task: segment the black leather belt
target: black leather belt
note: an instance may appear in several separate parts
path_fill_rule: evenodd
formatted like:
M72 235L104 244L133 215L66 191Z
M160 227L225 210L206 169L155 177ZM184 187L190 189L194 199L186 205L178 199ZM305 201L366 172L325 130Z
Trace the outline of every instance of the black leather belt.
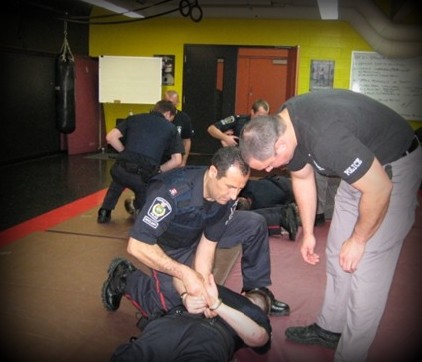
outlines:
M401 157L407 156L419 147L419 142L415 135L411 144L407 150L403 153Z

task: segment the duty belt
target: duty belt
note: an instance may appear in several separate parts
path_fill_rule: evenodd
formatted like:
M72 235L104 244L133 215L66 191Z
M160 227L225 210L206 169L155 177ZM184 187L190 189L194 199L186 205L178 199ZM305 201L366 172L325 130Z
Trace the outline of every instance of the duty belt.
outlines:
M142 170L142 166L137 163L125 161L123 160L118 160L117 163L124 168L127 172L137 174L141 174Z
M412 142L407 150L403 153L401 157L407 156L419 147L419 142L416 136L415 136L412 141Z

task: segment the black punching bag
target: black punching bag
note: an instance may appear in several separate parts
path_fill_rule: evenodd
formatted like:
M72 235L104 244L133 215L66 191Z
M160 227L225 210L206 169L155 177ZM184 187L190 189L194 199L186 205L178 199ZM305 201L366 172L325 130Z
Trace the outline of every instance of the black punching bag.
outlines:
M68 44L66 38L65 39L61 53L56 60L55 80L56 84L55 88L56 92L56 127L58 131L67 134L72 133L75 129L75 104L74 81L74 58L71 52Z

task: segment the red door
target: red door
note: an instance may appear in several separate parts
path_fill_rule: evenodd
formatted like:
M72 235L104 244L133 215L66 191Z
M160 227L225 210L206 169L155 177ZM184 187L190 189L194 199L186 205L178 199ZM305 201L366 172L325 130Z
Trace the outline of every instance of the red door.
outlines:
M284 101L295 94L296 52L296 48L274 49L276 48L240 48L238 53L236 95L236 114L249 114L252 103L258 99L264 99L270 104L270 113L274 113ZM290 52L295 52L293 57Z
M75 131L67 135L67 140L68 154L76 154L94 152L98 151L101 146L104 135L104 126L100 127L100 105L98 97L98 60L91 57L75 56L75 124L76 126ZM101 123L104 121L101 118Z

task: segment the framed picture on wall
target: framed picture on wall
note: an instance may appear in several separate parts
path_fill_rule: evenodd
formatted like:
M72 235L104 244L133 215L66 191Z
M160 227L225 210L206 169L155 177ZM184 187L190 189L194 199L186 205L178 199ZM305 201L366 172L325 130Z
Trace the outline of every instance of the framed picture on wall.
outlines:
M327 60L311 60L310 77L310 91L322 89L328 89L333 88L334 72L335 62Z
M155 55L153 56L162 58L162 85L174 85L175 69L175 55Z

